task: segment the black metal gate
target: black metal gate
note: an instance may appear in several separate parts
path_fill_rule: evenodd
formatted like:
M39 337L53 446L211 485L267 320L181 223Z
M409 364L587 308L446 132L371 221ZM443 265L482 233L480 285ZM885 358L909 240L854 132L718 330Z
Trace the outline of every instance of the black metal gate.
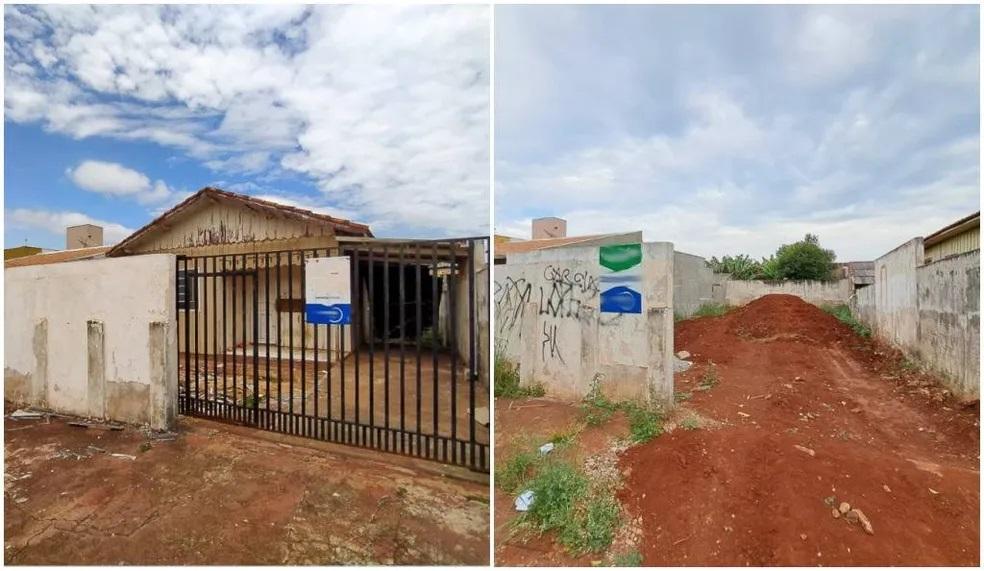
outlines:
M225 420L280 432L416 456L488 472L489 448L488 318L489 243L487 238L417 241L342 238L336 247L221 255L177 256L177 288L180 413ZM348 256L351 276L351 320L349 325L312 324L305 321L305 259Z

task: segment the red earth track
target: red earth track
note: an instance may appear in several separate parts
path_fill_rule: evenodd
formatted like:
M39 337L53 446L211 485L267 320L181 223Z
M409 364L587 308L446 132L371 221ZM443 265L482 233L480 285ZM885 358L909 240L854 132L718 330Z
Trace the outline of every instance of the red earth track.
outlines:
M695 366L676 378L676 391L692 395L685 405L703 416L721 423L719 427L688 431L680 429L627 451L620 460L626 482L619 497L633 515L642 516L644 535L640 549L646 565L979 565L979 406L954 400L928 376L899 367L900 354L880 344L861 338L834 317L793 296L768 295L721 317L690 320L676 324L675 349L690 351ZM874 535L831 514L830 498L862 509L873 525ZM719 382L707 391L697 389L711 367Z

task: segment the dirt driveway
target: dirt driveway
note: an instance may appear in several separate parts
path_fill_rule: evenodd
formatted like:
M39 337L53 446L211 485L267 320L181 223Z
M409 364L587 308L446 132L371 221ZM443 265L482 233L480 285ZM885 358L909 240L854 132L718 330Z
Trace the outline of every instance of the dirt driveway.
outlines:
M979 561L979 407L957 403L887 348L861 338L834 317L792 296L766 296L724 316L680 322L676 327L675 349L692 352L695 366L677 379L676 390L686 406L720 423L718 428L674 431L628 451L620 458L625 484L619 495L624 507L642 520L643 536L640 547L644 565L977 565ZM831 513L843 501L861 510L871 522L873 534Z
M484 564L488 563L489 501L488 484L456 470L401 457L329 445L184 417L176 440L153 440L136 428L118 432L70 427L65 419L17 421L5 419L5 564Z

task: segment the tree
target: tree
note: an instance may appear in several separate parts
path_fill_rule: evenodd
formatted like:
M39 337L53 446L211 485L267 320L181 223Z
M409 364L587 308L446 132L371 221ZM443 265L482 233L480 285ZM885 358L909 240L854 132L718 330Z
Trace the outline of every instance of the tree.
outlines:
M823 249L820 245L818 236L807 233L803 240L790 244L782 245L777 251L774 257L776 269L781 279L806 280L821 280L825 281L831 279L832 264L836 257L832 250Z

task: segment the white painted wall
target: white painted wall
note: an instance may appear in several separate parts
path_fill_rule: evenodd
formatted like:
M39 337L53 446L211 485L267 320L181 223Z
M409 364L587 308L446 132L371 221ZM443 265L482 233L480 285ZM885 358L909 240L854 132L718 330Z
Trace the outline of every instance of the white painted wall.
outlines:
M876 305L874 329L881 338L898 347L912 351L917 346L918 332L917 283L915 269L923 261L923 246L921 238L914 238L875 260L875 291Z
M834 305L847 303L853 292L853 284L847 279L825 282L809 280L796 281L769 282L757 280L734 280L724 278L723 285L725 302L730 305L743 305L765 295L772 294L785 294L797 296L809 303L816 305Z
M177 389L175 310L175 259L173 255L147 255L5 269L5 398L70 414L99 417L134 423L148 423L153 429L170 429L176 417Z
M648 400L671 406L673 393L672 363L673 347L673 248L671 243L643 243L642 276L643 312L639 314L600 313L599 250L596 246L561 248L509 255L509 263L495 266L494 281L496 352L518 365L522 384L542 383L550 395L577 400L588 394L596 377L603 392L612 398Z

